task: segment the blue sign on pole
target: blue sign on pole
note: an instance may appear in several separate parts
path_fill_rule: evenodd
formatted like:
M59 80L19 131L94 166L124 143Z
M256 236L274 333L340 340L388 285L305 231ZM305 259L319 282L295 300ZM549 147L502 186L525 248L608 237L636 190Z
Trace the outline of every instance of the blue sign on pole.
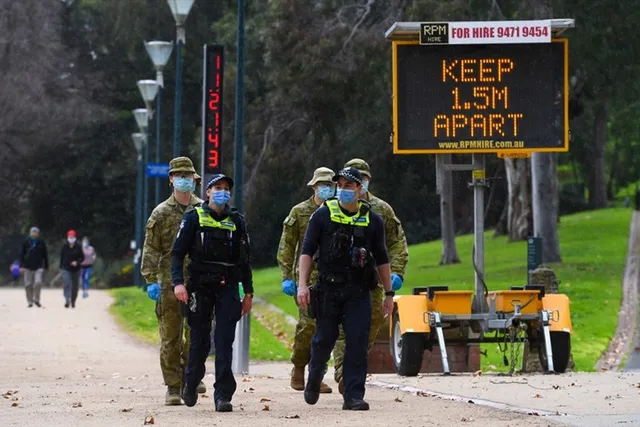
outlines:
M146 172L146 177L167 177L169 169L169 164L165 164L163 163L159 164L153 163L147 163Z

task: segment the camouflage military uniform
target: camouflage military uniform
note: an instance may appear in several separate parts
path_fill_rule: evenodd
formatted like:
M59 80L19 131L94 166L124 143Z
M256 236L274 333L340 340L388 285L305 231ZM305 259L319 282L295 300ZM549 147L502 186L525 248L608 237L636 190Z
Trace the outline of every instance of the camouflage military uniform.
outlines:
M314 196L305 201L300 203L293 207L283 223L283 229L278 249L277 258L282 274L283 281L290 280L298 283L298 264L302 249L302 245L311 215L319 208L314 200L315 194L314 189ZM309 318L307 310L298 308L299 317L296 328L291 360L294 366L291 372L291 386L294 390L303 391L305 386L304 375L304 368L309 363L311 356L311 342L316 329L315 320ZM313 178L306 184L311 187L320 183L329 183L333 187L331 180L335 173L330 169L325 167L315 169ZM319 278L314 262L310 273L309 284L315 284ZM331 393L332 389L322 381L320 388L320 393Z
M318 208L313 197L294 206L284 221L283 228L277 255L277 260L282 272L283 280L291 279L298 283L298 262L302 248L302 244L309 222L310 217ZM298 308L299 319L296 328L291 360L294 366L306 366L310 361L311 341L315 331L315 320L308 317L307 310ZM316 284L318 274L314 262L310 277L309 284Z
M385 235L390 264L391 273L404 277L405 270L408 260L408 248L405 234L400 221L397 217L392 207L385 201L367 191L365 199L371 204L371 209L382 217L385 227ZM384 289L380 282L377 288L371 291L372 303L372 316L368 347L369 352L385 320L383 309ZM344 330L340 328L339 337L333 350L334 364L334 380L339 383L342 378L342 371L345 349L345 339ZM360 170L363 175L370 176L368 164L361 159L354 159L346 163L345 167L352 166Z
M167 200L161 203L153 210L147 223L141 266L141 272L148 284L157 283L161 286L160 296L156 304L156 313L158 320L161 343L160 354L160 362L165 384L170 388L181 388L184 369L188 356L188 330L181 316L180 305L174 294L171 279L170 267L172 246L185 213L204 202L192 193L188 206L179 204L173 193ZM182 334L183 326L185 331L185 343Z

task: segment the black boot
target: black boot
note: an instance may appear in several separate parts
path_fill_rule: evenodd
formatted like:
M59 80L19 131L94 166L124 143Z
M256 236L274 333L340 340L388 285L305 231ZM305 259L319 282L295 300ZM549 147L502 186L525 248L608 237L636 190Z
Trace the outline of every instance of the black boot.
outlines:
M215 408L216 412L232 412L233 408L232 404L228 401L223 399L220 399L215 402Z
M342 409L345 410L369 410L369 404L365 401L362 399L345 399Z
M182 390L181 397L187 407L193 407L197 403L198 397L197 388L193 388L189 387L187 383L184 383Z
M319 380L309 377L305 389L304 394L305 402L311 405L316 404L319 399L320 391L321 379Z

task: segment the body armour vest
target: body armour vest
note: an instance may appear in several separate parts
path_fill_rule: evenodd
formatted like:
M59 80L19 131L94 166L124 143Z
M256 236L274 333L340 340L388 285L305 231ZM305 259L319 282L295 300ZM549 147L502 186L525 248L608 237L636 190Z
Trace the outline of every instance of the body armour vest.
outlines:
M337 200L331 199L324 203L329 208L331 226L325 230L325 234L322 239L320 254L322 267L328 273L339 273L348 274L353 272L354 268L353 260L356 253L362 249L368 250L365 235L365 231L368 227L370 223L369 211L371 207L365 202L359 201L359 212L352 216L346 215L341 209Z
M198 228L196 238L196 256L191 260L198 270L209 270L214 269L218 266L234 266L237 260L237 228L235 223L232 219L232 214L220 221L215 220L206 210L201 207L197 207L196 210L198 217Z

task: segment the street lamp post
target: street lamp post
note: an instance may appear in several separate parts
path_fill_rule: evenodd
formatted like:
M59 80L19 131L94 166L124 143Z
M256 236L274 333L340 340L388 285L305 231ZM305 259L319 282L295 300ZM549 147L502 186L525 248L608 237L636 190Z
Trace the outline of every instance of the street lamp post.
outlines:
M184 24L195 0L167 0L176 23L176 86L175 99L174 122L174 130L173 153L174 158L180 156L181 130L181 115L182 93L182 47L186 41L186 34Z
M156 109L155 113L156 123L156 139L155 164L161 163L161 154L162 140L161 133L162 127L161 114L162 94L164 86L163 73L164 69L173 50L173 45L171 42L157 41L145 42L145 47L157 73L156 80L158 88L156 99ZM154 204L157 206L160 202L160 179L155 179L155 191Z
M143 129L139 121L138 124L143 133L147 134L148 140L150 140L150 130L148 123L153 117L153 111L151 108L151 104L157 95L158 87L156 80L141 80L137 82L140 93L146 106L146 122ZM145 176L143 187L144 189L144 198L143 217L145 221L148 214L148 195L149 191L148 178ZM144 159L144 166L146 169L149 159L149 145L148 142L145 146ZM138 121L138 117L136 117L136 121Z
M137 155L137 173L136 196L135 239L134 266L134 285L138 287L141 285L140 277L140 268L142 237L142 219L143 215L142 211L143 169L143 151L146 144L146 135L143 133L132 133L132 138Z

